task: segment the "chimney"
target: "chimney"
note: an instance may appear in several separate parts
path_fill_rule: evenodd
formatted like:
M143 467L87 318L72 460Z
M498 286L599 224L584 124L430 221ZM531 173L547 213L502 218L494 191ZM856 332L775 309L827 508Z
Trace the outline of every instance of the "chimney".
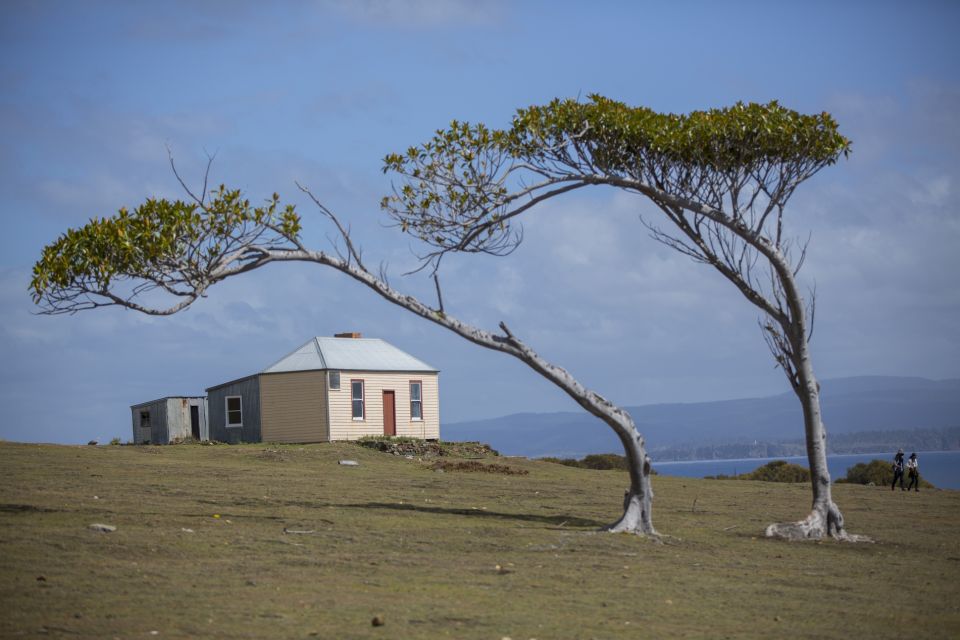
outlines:
M342 333L338 333L333 336L336 338L343 338L358 339L362 338L362 334L358 332L344 332Z

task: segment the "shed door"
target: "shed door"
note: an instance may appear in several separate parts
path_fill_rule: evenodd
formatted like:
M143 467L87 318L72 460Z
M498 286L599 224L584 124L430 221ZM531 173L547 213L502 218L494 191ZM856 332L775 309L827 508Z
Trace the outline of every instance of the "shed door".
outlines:
M198 441L201 439L200 432L199 407L195 405L191 405L190 408L191 432L193 438Z
M395 407L395 391L383 391L383 408L384 430L384 435L392 436L396 436Z

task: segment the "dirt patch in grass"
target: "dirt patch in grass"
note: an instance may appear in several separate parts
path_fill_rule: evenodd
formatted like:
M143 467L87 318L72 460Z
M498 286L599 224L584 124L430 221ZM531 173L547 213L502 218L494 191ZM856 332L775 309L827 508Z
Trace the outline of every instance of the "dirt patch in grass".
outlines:
M289 454L286 450L276 449L265 449L262 451L257 453L255 457L260 460L279 462L285 461L289 459Z
M483 463L476 460L438 460L431 465L431 469L435 471L472 472L511 475L526 475L530 473L527 469L523 469L513 468L506 465L494 463Z

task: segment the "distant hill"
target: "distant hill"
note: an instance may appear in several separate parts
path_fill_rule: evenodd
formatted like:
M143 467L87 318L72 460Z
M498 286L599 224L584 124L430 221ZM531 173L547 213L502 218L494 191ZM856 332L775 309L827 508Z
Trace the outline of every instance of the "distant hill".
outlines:
M795 396L790 392L774 396L713 402L657 404L627 407L654 454L659 450L760 441L771 442L796 441L803 436L801 408ZM926 429L960 426L960 379L936 380L914 377L863 376L822 381L822 407L828 434L849 434L854 432ZM621 446L611 430L599 420L583 412L557 412L553 413L520 413L493 419L446 424L442 430L443 439L452 440L482 440L507 455L579 457L589 453L618 452Z

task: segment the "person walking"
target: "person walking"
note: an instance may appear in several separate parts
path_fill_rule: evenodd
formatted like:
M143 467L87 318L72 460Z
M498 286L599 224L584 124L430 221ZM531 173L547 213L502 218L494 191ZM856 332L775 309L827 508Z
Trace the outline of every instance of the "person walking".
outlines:
M902 491L905 490L903 482L904 468L904 453L901 447L895 455L893 467L894 475L893 481L891 486L891 490L894 490L898 480Z
M907 463L907 472L909 479L907 490L908 492L912 487L917 493L919 490L919 471L917 454L914 451L911 455Z

